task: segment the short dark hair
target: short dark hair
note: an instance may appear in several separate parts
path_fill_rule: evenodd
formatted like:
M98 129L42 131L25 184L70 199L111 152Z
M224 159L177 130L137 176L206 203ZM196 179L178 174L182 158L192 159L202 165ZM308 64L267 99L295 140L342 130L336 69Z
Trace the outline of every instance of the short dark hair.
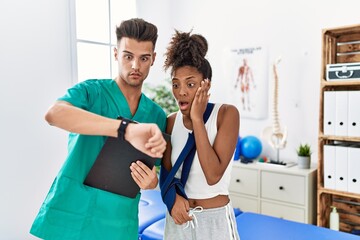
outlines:
M175 29L175 33L173 36L165 54L166 59L164 64L164 68L166 71L169 67L171 70L171 76L177 68L185 66L189 66L194 67L202 74L204 78L211 80L212 76L212 70L211 66L209 62L205 57L208 49L208 43L206 39L202 35L196 34L191 34L191 32L181 32Z
M138 41L151 41L153 44L154 49L156 48L155 47L158 35L158 31L156 26L155 25L144 20L139 18L133 18L128 20L122 21L120 25L116 27L116 30L117 40L118 44L121 39L121 38L125 37L137 40Z

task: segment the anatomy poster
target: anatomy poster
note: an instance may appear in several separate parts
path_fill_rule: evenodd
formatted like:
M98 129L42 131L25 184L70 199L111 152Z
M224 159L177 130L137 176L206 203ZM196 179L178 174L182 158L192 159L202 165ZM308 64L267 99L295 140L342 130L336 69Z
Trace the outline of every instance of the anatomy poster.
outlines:
M238 107L241 117L256 119L262 119L267 117L268 107L268 72L269 68L268 64L267 53L263 47L250 47L248 48L242 48L226 50L224 54L224 74L230 84L231 94L229 94L229 101Z

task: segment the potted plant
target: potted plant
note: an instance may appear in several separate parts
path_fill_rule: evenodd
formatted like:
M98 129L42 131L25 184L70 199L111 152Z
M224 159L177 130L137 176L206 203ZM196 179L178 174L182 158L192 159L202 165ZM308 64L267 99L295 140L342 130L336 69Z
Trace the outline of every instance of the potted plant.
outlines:
M155 102L159 104L163 109L167 115L178 110L178 106L176 101L172 94L171 83L170 79L165 79L163 83L153 86L155 85L144 84L144 91L147 96Z
M298 157L298 167L301 169L308 169L310 168L311 158L312 151L311 150L311 146L308 144L300 144L298 148L296 150Z

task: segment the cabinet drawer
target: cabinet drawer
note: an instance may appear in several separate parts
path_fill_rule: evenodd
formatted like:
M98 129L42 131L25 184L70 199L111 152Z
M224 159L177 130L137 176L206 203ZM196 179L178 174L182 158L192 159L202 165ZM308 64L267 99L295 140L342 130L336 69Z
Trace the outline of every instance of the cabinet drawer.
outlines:
M232 171L231 180L229 188L230 191L246 194L254 196L258 196L258 180L257 175L258 171L256 170L246 169L233 167Z
M303 205L305 204L305 178L302 176L290 175L286 174L282 174L271 172L263 171L261 174L261 182L262 186L261 191L261 196L264 198L272 199L281 201Z
M267 215L294 221L305 223L305 214L304 209L295 207L286 206L268 202L262 200L261 205L261 213Z
M258 205L258 200L233 194L230 191L230 196L229 196L233 207L236 208L240 208L241 211L252 212L257 213L259 212Z

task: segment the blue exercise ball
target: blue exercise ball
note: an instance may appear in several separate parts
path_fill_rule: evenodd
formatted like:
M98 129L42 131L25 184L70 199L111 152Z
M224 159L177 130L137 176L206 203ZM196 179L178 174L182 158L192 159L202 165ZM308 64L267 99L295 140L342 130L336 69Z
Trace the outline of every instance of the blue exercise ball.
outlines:
M260 140L257 137L253 136L247 136L243 138L242 138L240 142L240 148L241 156L245 157L247 159L254 159L258 157L261 153L262 149L262 144Z

